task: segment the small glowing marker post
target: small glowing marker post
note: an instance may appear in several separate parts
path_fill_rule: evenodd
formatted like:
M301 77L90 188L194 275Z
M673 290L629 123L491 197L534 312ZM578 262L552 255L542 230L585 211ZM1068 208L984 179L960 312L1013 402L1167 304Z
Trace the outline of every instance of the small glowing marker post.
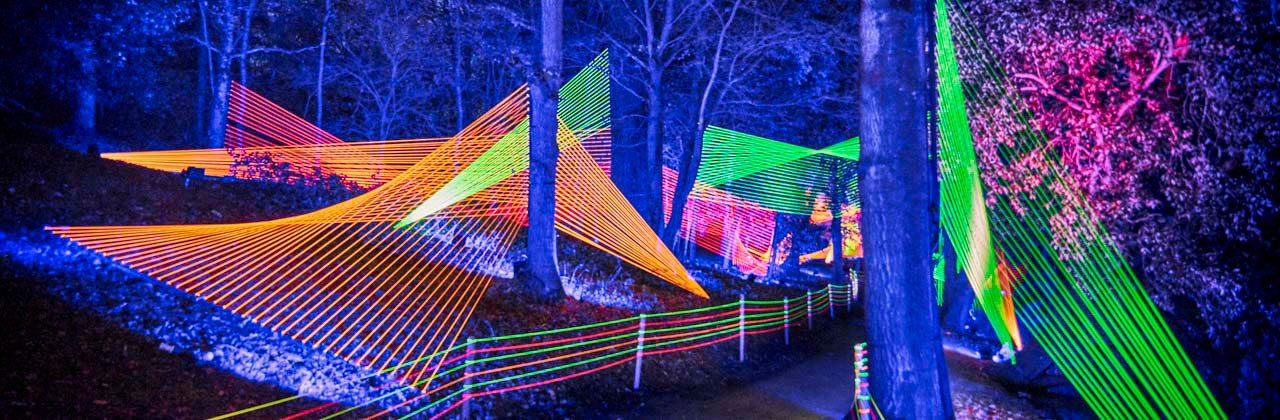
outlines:
M739 362L745 361L745 296L740 293L739 306Z

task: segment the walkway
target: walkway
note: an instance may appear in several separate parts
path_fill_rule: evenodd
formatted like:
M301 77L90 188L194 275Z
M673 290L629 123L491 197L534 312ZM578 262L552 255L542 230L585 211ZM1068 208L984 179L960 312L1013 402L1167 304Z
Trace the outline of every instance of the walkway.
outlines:
M790 419L842 418L851 406L854 397L850 391L853 377L852 350L856 340L864 335L861 326L842 319L831 329L826 331L830 338L819 354L770 378L712 395L691 395L687 394L660 396L647 403L643 418L682 419L692 418L703 419L783 418Z
M842 319L829 332L830 340L817 355L772 377L728 390L703 390L651 397L646 403L638 418L667 419L839 419L845 416L852 403L852 349L856 340L863 340L864 328ZM999 385L997 381L982 372L982 363L957 353L947 352L951 390L957 418L1041 418L1047 407L1036 408L1027 396ZM1069 411L1056 413L1071 418L1088 416L1082 407L1068 407ZM1054 401L1041 401L1052 406L1061 405Z

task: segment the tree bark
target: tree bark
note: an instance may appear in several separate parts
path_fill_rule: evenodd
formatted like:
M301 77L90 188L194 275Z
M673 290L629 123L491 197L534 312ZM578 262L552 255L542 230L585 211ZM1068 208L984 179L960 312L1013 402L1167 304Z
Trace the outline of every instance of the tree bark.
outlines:
M788 235L794 235L797 230L797 223L794 216L779 212L774 215L775 226L771 237L769 273L766 277L772 280L784 279L794 272L798 265L799 250L795 245L796 238L792 236L791 241L786 250L787 254L780 259L778 254L783 251L782 246L783 241L787 239Z
M462 27L461 18L463 4L463 0L455 0L451 13L451 19L454 30L453 39L453 52L454 56L453 69L454 77L453 86L455 103L456 123L456 128L459 133L465 128L466 123L464 97L463 96L463 73L462 66L464 59L462 55L462 34L464 30Z
M74 120L74 131L78 134L93 134L96 130L96 100L98 87L97 78L97 58L93 41L84 41L77 44L74 51L80 66L81 79L77 89L77 108Z
M928 1L867 0L861 7L861 123L863 147L860 168L862 187L864 249L867 266L867 310L871 392L886 418L938 419L951 417L950 402L945 386L947 380L938 324L935 288L931 277L932 232L930 216L932 180L928 179L930 159L927 120L927 74L926 33Z
M316 103L316 127L323 129L324 105L324 76L326 64L326 53L327 47L328 29L331 11L331 0L325 0L324 5L324 9L321 26L321 32L319 41L318 62L317 76L315 89Z
M207 142L210 148L221 148L225 145L224 141L230 90L232 51L234 44L235 9L231 0L225 0L223 4L220 20L220 44L218 48L218 59L212 73L213 94L211 112L209 118Z
M556 139L558 124L556 117L559 99L558 93L561 82L562 50L562 0L541 0L541 50L541 61L530 82L531 92L529 194L529 224L527 246L532 292L544 299L557 299L563 296L558 270L555 223L555 180L559 151Z
M256 0L250 0L248 5L245 7L241 26L240 47L241 52L238 59L239 83L244 86L249 86L249 73L250 39L252 26L251 24L253 12L256 7Z
M192 129L192 133L190 138L194 141L199 141L202 144L206 143L200 139L205 139L208 134L207 127L206 129L208 103L210 98L209 65L208 54L206 50L205 52L198 53L197 86L194 97L195 103L195 113L196 117Z
M206 0L197 0L197 7L200 19L201 38L203 50L199 55L198 65L200 66L198 73L196 102L196 118L194 138L202 144L209 144L210 133L208 129L209 115L208 110L213 94L211 77L213 70L213 50L209 33L209 20L206 8Z
M647 171L649 175L647 186L647 200L640 212L653 229L661 234L665 223L664 214L663 188L664 178L663 146L662 91L662 69L654 69L650 70L646 106L647 111L646 122L646 147L645 152Z
M831 279L829 284L836 285L845 285L844 252L844 240L842 226L843 220L842 216L845 179L848 175L843 172L838 158L831 158L831 169L830 204L832 215L831 225L832 251Z

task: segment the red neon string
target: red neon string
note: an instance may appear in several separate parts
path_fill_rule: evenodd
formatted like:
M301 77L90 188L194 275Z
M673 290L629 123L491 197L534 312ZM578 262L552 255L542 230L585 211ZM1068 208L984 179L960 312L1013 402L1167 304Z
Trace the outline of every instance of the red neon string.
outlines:
M538 342L514 345L477 349L473 352L476 354L519 349L534 347L547 346L569 342L587 340L613 334L619 334L638 329L638 325L593 334L584 336L572 337L542 342Z
M596 372L628 362L633 361L636 356L628 356L628 357L608 364L562 377L553 378L533 383L515 386L496 390L486 391L480 393L472 394L472 398L477 397L491 395L540 386L558 382Z
M652 322L646 321L647 328L693 322L715 318L727 315L736 315L738 311L735 309L715 314L702 316L694 318Z
M738 338L737 334L731 335L707 342L694 344L686 346L672 348L652 351L646 351L644 355L649 356L694 349Z
M308 415L314 413L321 411L327 408L339 405L335 402L330 402L328 403L322 404L312 408L295 413L286 417L282 417L281 420L291 420L300 418Z

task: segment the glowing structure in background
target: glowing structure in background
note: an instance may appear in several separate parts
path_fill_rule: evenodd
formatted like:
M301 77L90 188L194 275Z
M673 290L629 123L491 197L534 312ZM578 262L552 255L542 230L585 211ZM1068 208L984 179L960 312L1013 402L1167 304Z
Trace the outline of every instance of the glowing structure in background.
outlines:
M842 194L839 201L857 207L859 202L856 175L851 170L859 159L860 141L855 137L822 149L813 149L709 125L704 134L704 150L697 177L705 187L717 187L771 211L791 214L810 215L819 199L838 189ZM845 175L833 180L832 165L843 171ZM833 188L833 182L843 181L844 185Z
M688 199L680 236L731 261L741 272L762 275L766 274L771 260L778 257L773 249L776 218L778 214L817 215L813 224L825 223L832 219L828 204L833 191L840 192L841 213L848 216L857 212L857 183L853 171L859 156L860 142L856 137L822 149L812 149L710 125L704 134L704 152L697 179ZM664 167L664 213L668 218L678 172ZM860 238L846 238L846 257L859 255ZM830 246L809 257L829 260ZM856 231L851 218L845 218L846 231ZM841 177L833 177L833 171L843 171ZM845 183L833 189L836 180Z
M995 271L1019 272L1013 284L1014 308L1019 318L1100 418L1226 418L1224 413L1124 259L1064 168L1056 150L1028 119L1029 111L1005 77L1003 68L956 1L938 0L936 6L942 137L947 168L954 176L972 178L973 137L985 138L1001 164L1017 172L1018 179L996 179L989 168L982 168L988 196L973 195L980 191L971 179L969 192L959 187L950 192L956 224L967 211L970 221L980 217L976 204L986 200L994 239L970 238L964 260L983 264L982 275L989 274L991 261L1004 258Z
M527 177L511 176L455 202L429 217L406 225L401 220L528 120L528 90L522 86L447 142L443 142L413 166L368 193L312 213L272 221L232 224L84 227L51 227L46 229L92 249L134 269L246 317L273 330L361 365L380 370L392 366L412 369L411 381L434 377L434 369L452 346L509 250L527 212ZM686 290L706 296L652 232L639 219L571 130L562 125L559 135L563 150L558 175L572 182L559 197L557 211L579 218L579 224L567 224L568 233L608 252L614 252ZM607 123L593 128L594 136L608 136L607 58L604 54L566 84L561 105L569 114ZM638 252L633 243L617 241L619 235L630 237L649 249Z
M686 217L679 233L681 237L705 249L722 256L741 272L764 276L768 270L776 218L776 213L721 189L705 185L695 179L695 186L686 203ZM664 213L669 217L678 171L664 167Z
M680 236L692 240L701 247L725 257L743 272L759 275L766 275L770 260L780 261L773 247L775 221L778 213L808 215L811 223L816 225L832 221L831 193L840 193L845 257L861 256L861 238L858 227L859 206L856 167L860 151L860 141L856 137L822 149L812 149L712 126L705 134L704 157L697 182L690 197ZM983 201L970 201L975 191L981 197L980 185L976 184L977 174L971 157L968 169L955 169L956 161L943 162L941 188L943 226L962 257L962 263L976 297L1001 342L1011 348L1021 348L1022 344L1012 307L1011 289L1008 276L998 276ZM823 249L799 255L800 262L821 261L831 263L833 246L829 245ZM668 169L666 176L666 202L674 189L675 171ZM974 247L985 246L986 253L968 252L972 242ZM843 182L838 188L833 188L834 182Z
M179 172L191 167L204 169L206 175L218 177L227 176L256 180L253 175L242 172L233 174L231 170L238 163L236 155L243 156L242 161L265 156L275 163L288 164L291 171L311 178L337 176L367 188L376 187L417 164L451 138L434 138L345 142L330 134L245 87L233 82L229 105L226 149L200 149L103 153L101 157L168 172ZM606 131L594 133L574 133L583 140L583 146L607 173L610 169L610 137Z

